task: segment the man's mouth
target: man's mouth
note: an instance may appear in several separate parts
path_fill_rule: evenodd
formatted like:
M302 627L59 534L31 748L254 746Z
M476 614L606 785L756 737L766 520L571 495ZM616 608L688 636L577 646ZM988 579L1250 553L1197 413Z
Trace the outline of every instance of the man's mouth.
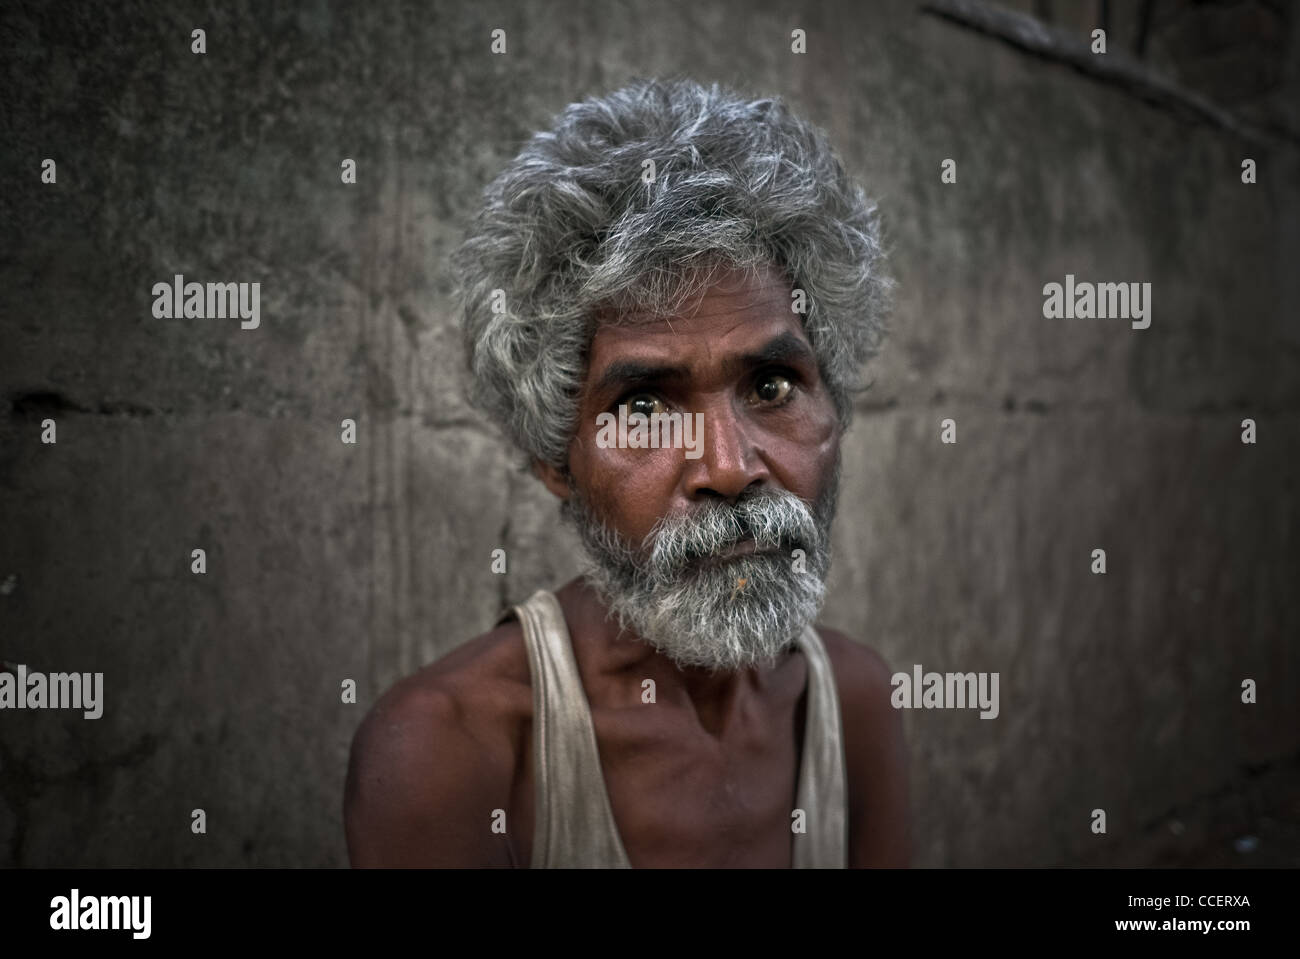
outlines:
M717 552L708 555L699 559L699 565L704 566L716 565L745 556L752 555L758 551L758 545L754 537L747 537Z

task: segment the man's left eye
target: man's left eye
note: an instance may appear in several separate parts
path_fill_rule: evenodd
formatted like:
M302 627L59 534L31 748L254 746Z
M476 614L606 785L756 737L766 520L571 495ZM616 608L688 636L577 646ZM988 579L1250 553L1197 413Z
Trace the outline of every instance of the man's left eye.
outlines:
M793 384L786 376L778 374L771 374L760 379L755 386L754 395L760 403L779 403L787 398L793 388Z

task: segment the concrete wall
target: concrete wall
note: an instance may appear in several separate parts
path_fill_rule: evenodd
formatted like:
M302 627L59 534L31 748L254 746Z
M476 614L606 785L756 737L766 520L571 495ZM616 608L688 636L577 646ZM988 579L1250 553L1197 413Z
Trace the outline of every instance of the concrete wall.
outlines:
M900 285L895 327L849 439L827 621L876 646L896 669L999 671L1002 714L991 722L964 711L909 712L918 864L963 866L1216 861L1243 831L1263 839L1249 862L1291 861L1300 847L1296 446L1300 436L1300 153L1294 143L1250 143L906 5L688 2L628 5L378 4L116 4L113 14L57 7L0 12L4 83L0 276L0 659L47 671L103 671L105 714L94 722L53 711L0 712L0 865L343 865L342 784L350 738L368 705L394 680L487 628L501 607L574 572L574 546L549 497L462 398L465 381L445 262L482 187L530 133L569 102L641 75L679 72L781 95L830 133L849 166L883 205ZM1042 286L1070 273L1081 279L1153 283L1152 327L1136 332L1123 320L1044 320ZM199 281L260 281L262 322L154 319L151 286L178 273ZM1284 87L1257 96L1268 105L1300 102L1293 27L1281 43ZM509 575L490 574L490 550L508 549ZM508 55L488 53L494 27L507 29ZM1091 5L1074 6L1059 22L1087 26ZM789 52L794 27L808 31L809 55ZM357 419L359 443L340 443L342 418ZM940 444L939 421L954 418L959 442ZM1257 420L1259 443L1241 444L1242 418ZM958 183L940 183L941 160L958 160ZM1258 161L1259 183L1240 182L1244 156ZM1239 702L1245 677L1259 682L1257 705ZM357 160L357 184L340 183L342 158ZM207 574L190 572L192 549L207 550ZM1107 834L1090 832L1092 809L1107 810ZM190 53L193 28L206 29L207 54ZM57 445L40 443L43 419L57 421ZM40 183L43 158L57 160L57 183ZM343 680L358 681L358 703L340 703ZM1089 572L1096 547L1107 550L1108 573ZM191 833L192 809L207 811L207 834Z

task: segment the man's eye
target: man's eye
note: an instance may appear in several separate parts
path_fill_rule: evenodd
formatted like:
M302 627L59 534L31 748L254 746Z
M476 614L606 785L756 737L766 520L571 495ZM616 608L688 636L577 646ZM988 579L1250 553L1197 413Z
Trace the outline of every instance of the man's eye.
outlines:
M651 394L642 393L629 396L625 401L629 414L640 413L648 417L656 413L665 413L665 407L661 400Z
M771 374L763 377L757 382L754 393L758 402L768 404L778 404L787 399L793 388L793 384L786 376L779 374Z

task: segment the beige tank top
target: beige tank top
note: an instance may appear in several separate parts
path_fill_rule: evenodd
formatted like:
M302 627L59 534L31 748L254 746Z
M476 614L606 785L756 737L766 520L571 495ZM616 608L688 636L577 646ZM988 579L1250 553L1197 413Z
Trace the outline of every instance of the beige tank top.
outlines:
M528 652L532 682L534 717L535 820L531 868L631 867L609 804L588 702L581 681L562 609L552 592L541 590L511 610L520 620ZM810 625L796 640L809 663L804 744L797 788L797 808L803 810L805 832L792 832L792 863L795 868L844 868L847 864L847 799L844 752L839 703L830 662L816 630Z

